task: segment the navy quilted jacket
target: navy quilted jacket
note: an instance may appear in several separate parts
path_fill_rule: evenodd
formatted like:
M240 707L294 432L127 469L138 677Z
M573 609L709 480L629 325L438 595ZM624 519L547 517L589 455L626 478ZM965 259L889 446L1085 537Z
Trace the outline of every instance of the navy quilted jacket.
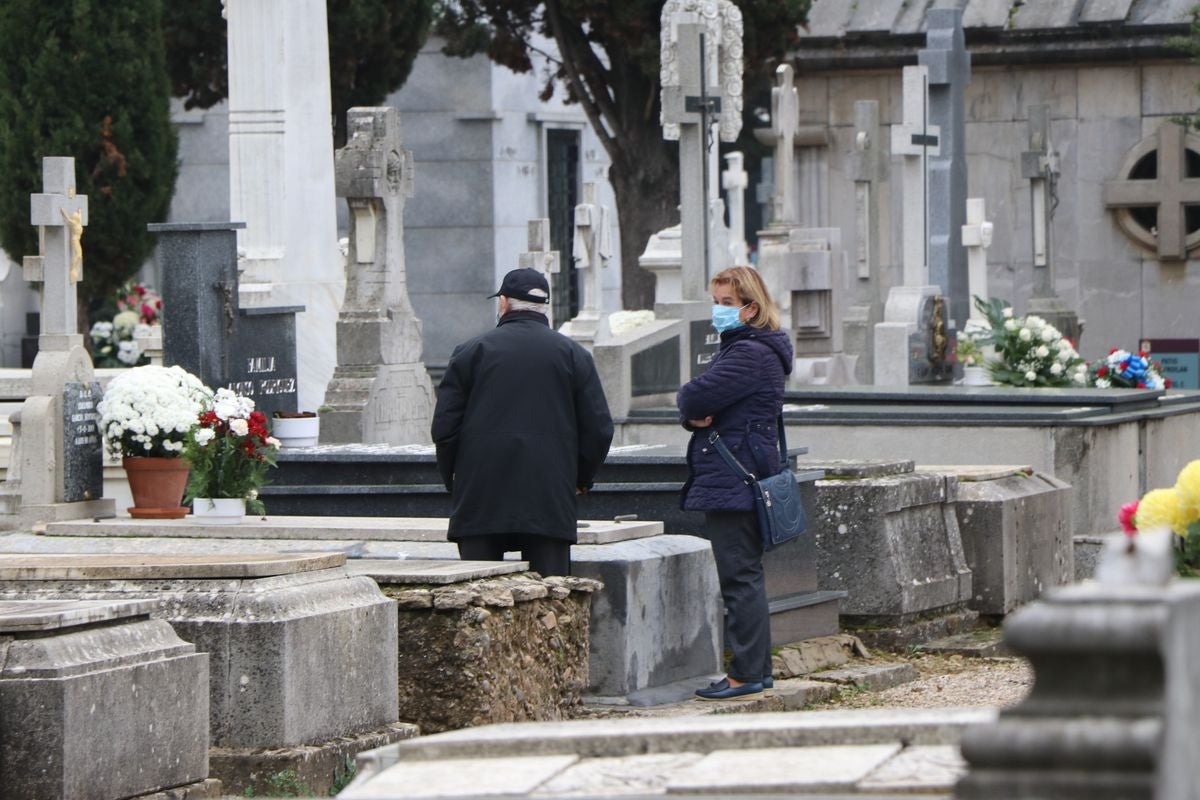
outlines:
M693 431L687 454L690 476L683 489L682 507L688 510L711 511L747 511L755 509L753 494L708 442L709 432L715 429L736 458L757 476L773 475L781 469L776 429L783 398L786 376L792 371L793 350L788 333L743 326L722 334L720 348L706 371L683 386L678 392L677 402L682 424ZM686 421L712 415L712 428L692 429Z

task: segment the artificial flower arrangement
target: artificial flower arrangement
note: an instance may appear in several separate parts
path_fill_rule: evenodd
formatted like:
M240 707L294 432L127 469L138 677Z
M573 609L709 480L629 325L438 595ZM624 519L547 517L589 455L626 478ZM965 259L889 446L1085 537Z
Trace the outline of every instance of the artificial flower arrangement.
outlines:
M1151 490L1138 501L1122 506L1118 515L1118 520L1126 534L1131 536L1142 530L1168 527L1176 534L1175 563L1177 573L1184 577L1200 577L1200 460L1194 460L1186 465L1179 473L1174 487Z
M1054 327L1038 316L1017 317L1007 302L997 299L986 302L975 296L975 305L987 318L991 330L975 337L975 344L992 346L997 357L987 361L986 366L990 377L995 383L1020 387L1056 387L1085 386L1088 381L1087 363L1082 359L1072 344Z
M130 367L146 364L147 360L136 340L153 326L160 324L162 305L161 298L152 290L140 283L130 282L121 287L102 307L100 313L102 318L92 324L89 334L91 339L93 363L98 367Z
M184 442L197 417L211 397L211 391L196 377L180 367L140 366L118 375L109 384L98 406L100 425L109 453L114 457L178 457L184 452Z
M185 503L201 498L240 498L245 500L247 512L263 515L265 509L257 491L267 483L267 471L276 465L276 452L280 442L269 434L266 415L255 410L253 400L239 395L228 389L217 389L210 402L192 419L195 424L185 439L184 454L192 466L187 485Z
M1171 379L1161 376L1161 366L1150 359L1150 354L1144 350L1134 354L1114 347L1106 357L1093 363L1089 372L1089 383L1098 388L1139 388L1162 389L1171 387Z
M957 336L956 353L959 362L965 367L983 366L983 353L976 340L976 333L968 331L964 331Z

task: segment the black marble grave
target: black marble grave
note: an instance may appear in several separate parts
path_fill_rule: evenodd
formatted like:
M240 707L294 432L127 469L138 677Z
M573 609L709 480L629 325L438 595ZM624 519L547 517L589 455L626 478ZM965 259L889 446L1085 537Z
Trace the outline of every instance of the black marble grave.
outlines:
M266 413L297 410L297 367L295 314L304 310L303 306L241 308L238 295L236 231L245 223L172 223L147 226L159 236L157 257L162 270L164 307L163 358L166 365L181 365L212 388L227 387L254 400L258 409Z
M90 383L72 382L65 383L63 399L63 432L64 502L74 502L96 500L103 497L102 439L98 424L99 416L97 405L103 394L98 380Z
M672 338L634 354L631 360L631 393L633 397L644 397L662 394L674 394L681 384L680 377L680 343L678 338Z
M706 370L709 363L716 354L720 346L720 335L714 329L710 320L695 320L689 323L690 327L690 355L691 373L688 379L695 378Z

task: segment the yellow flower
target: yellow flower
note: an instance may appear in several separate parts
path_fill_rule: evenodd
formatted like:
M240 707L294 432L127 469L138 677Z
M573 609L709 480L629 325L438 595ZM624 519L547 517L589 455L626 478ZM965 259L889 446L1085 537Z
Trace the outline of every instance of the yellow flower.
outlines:
M1175 490L1179 496L1187 523L1200 519L1200 460L1194 460L1187 464L1178 475Z
M1140 532L1157 527L1168 527L1181 537L1186 534L1188 520L1186 518L1183 504L1177 490L1173 489L1156 489L1147 493L1139 503L1134 523Z

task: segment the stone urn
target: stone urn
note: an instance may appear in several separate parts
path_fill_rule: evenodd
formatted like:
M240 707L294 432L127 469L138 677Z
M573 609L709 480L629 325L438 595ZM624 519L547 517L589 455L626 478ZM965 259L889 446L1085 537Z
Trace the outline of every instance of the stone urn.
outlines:
M189 473L189 462L183 458L173 457L137 457L125 456L122 461L127 477L134 504L128 511L133 518L164 519L178 519L187 515L189 509L181 504Z

